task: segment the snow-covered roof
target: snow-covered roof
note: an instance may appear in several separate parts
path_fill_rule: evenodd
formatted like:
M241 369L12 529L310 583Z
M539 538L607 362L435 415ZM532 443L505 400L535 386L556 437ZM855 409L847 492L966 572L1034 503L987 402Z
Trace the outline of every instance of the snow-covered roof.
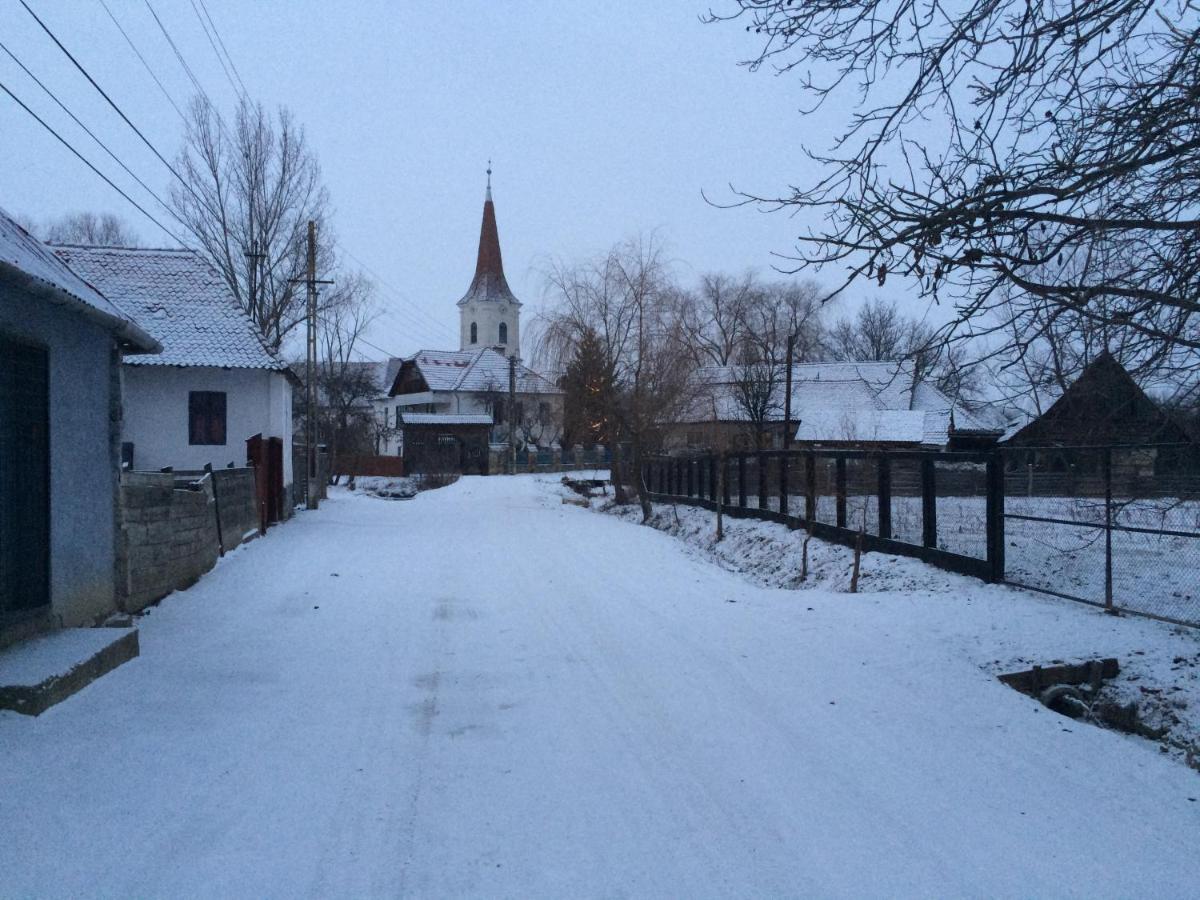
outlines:
M824 442L828 443L840 441L902 443L927 443L926 413L918 410L847 409L837 408L812 408L799 417L800 423L795 436L796 441Z
M242 309L219 275L193 251L181 249L147 249L61 245L52 248L57 257L131 312L163 346L161 355L129 361L139 365L201 366L287 371L286 363L266 348L254 323Z
M493 421L491 416L487 414L448 414L426 413L401 413L403 425L491 425Z
M508 391L509 367L508 359L492 347L473 351L453 351L421 350L411 358L431 391L460 392ZM524 394L557 394L563 392L548 380L522 364L517 364L517 392Z
M952 422L955 433L995 433L999 431L945 395L932 384L922 381L914 385L911 367L899 362L871 362L863 363L813 363L793 366L792 419L801 423L795 439L810 441L873 440L942 446L947 443ZM742 374L737 367L706 367L698 371L698 379L704 386L695 405L695 420L742 421L748 418L744 407L738 402L737 385ZM767 418L772 421L783 421L785 381L779 373Z
M0 265L14 270L60 296L75 307L108 325L130 344L133 352L156 352L158 343L123 308L83 278L53 253L51 249L30 234L0 208Z

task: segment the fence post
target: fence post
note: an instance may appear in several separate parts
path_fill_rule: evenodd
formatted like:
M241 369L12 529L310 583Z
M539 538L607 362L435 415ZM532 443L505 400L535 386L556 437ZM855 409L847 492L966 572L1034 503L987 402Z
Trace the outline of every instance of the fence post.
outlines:
M816 521L817 492L816 483L816 466L817 458L815 450L809 450L806 459L806 482L805 505L805 515L806 525Z
M838 456L835 461L836 520L836 525L840 528L847 528L847 465L845 456Z
M879 537L886 539L891 539L891 460L885 451L879 454L878 465L878 525Z
M788 514L789 487L788 482L788 473L790 457L786 453L779 457L780 462L779 479L779 512L784 515Z
M740 453L737 458L738 472L738 506L744 509L747 505L746 474L746 454Z
M922 522L923 526L922 537L923 546L930 548L936 547L937 541L937 530L936 515L937 505L935 464L933 458L924 458L921 462L922 508Z
M768 488L767 477L767 458L763 452L759 451L757 455L758 481L758 509L767 509L768 505L767 500L767 492Z
M989 565L989 581L998 582L1003 580L1005 571L1004 548L1004 479L1000 452L994 449L988 458L986 466L987 482L986 514L987 524L987 558Z
M1104 449L1105 504L1106 517L1105 532L1106 565L1105 570L1105 611L1110 614L1115 614L1113 603L1112 539L1113 523L1112 468L1112 449L1110 445Z
M214 502L214 510L219 556L223 557L225 552L221 522L220 517L220 502L217 482L211 463L205 463L204 467L204 471L210 479Z

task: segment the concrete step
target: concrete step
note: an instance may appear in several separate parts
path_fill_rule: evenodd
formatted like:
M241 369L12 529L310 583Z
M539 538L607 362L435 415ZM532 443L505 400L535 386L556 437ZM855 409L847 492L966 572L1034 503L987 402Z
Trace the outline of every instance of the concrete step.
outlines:
M58 630L12 646L0 652L0 708L35 716L72 695L114 668L139 655L138 632L136 628L99 627Z

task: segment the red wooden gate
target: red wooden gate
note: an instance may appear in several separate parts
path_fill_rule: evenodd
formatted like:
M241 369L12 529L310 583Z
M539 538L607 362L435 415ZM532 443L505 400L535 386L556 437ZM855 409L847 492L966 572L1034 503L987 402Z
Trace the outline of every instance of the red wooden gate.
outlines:
M255 468L256 503L259 511L260 531L264 533L269 525L278 523L283 517L284 492L283 487L283 440L278 437L265 438L259 433L246 440L247 460Z

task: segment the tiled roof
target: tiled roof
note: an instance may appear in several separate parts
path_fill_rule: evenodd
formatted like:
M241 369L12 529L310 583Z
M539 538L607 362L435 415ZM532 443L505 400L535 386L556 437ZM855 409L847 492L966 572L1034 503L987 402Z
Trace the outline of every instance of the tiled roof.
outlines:
M410 425L492 425L492 416L485 414L448 414L426 413L401 413L403 424Z
M8 266L58 292L89 313L97 315L141 351L155 352L156 343L124 308L102 293L69 267L44 244L25 230L0 209L0 265Z
M106 294L128 309L163 346L161 355L129 361L140 365L201 366L286 370L286 363L266 348L253 322L238 304L219 275L194 252L187 250L63 246L53 247L55 254Z
M460 392L508 391L509 369L508 359L491 347L473 351L451 351L421 350L411 358L431 391ZM516 392L524 394L556 394L562 392L555 385L524 365L518 364Z

